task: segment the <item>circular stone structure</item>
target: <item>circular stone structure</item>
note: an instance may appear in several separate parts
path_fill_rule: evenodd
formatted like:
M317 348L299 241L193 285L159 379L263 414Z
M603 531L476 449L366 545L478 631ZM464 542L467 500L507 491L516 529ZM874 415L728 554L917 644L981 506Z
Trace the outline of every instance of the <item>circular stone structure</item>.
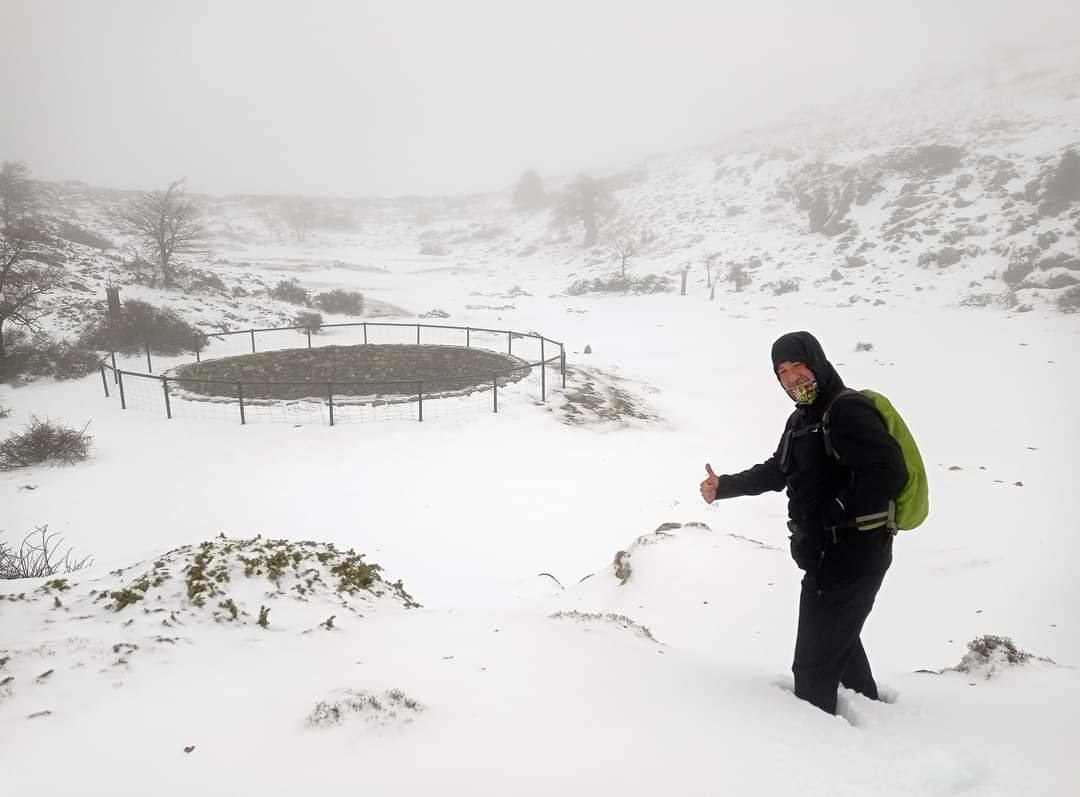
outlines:
M484 349L442 345L362 344L349 346L330 346L307 349L290 349L227 357L180 366L168 374L168 379L190 393L211 397L237 398L237 384L242 382L244 399L291 400L325 397L328 385L332 385L335 397L416 395L422 383L424 394L461 394L491 384L497 373L500 385L519 381L530 374L529 364L517 357Z

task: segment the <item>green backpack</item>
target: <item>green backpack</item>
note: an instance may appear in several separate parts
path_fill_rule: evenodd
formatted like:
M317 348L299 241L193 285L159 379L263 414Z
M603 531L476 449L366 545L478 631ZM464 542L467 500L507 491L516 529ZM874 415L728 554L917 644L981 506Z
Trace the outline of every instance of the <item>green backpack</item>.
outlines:
M883 395L871 390L856 391L849 389L840 392L830 403L823 416L822 423L826 448L832 456L837 456L830 443L828 428L829 418L833 402L845 395L862 395L871 401L883 419L890 434L900 445L908 472L908 481L896 500L895 524L898 529L905 530L915 529L925 521L929 512L928 484L926 470L916 443L905 422L890 401Z

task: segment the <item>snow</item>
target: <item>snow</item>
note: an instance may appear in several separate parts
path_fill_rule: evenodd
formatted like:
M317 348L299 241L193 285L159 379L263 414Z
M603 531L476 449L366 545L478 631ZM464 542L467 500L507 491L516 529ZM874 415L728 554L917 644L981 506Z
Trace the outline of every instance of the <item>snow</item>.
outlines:
M1075 477L1077 320L1033 299L1028 313L958 306L978 279L991 291L1003 260L1002 201L975 184L961 216L991 218L977 238L984 251L947 270L915 266L934 239L888 251L880 235L904 180L892 176L871 203L848 214L875 248L866 267L847 269L836 240L805 233L806 215L771 192L817 148L836 146L830 160L853 164L896 143L927 140L949 120L978 121L984 105L959 104L946 114L947 91L931 104L904 117L882 111L856 133L794 127L762 134L758 154L805 133L796 161L773 159L756 172L746 144L650 159L651 177L623 197L626 214L658 235L630 273L661 273L693 263L687 296L566 296L571 281L610 273L610 258L554 236L543 215L514 218L496 195L442 208L431 225L414 225L410 205L370 211L357 232L316 234L306 243L260 242L243 199L218 199L213 211L248 237L215 242L214 260L199 264L236 286L298 277L309 290L363 290L371 321L418 323L431 308L448 311L447 324L535 332L566 343L569 383L540 402L535 376L504 392L496 415L486 394L426 402L423 424L409 405L372 417L345 408L332 428L318 403L278 412L255 406L242 427L235 404L177 400L167 421L157 383L129 381L129 410L103 394L100 376L0 388L12 416L0 420L0 439L36 415L90 429L94 455L84 463L0 472L3 539L12 544L43 523L96 563L60 587L45 580L0 583L0 781L10 795L281 794L348 788L380 794L539 794L1075 795L1080 695ZM703 505L697 491L706 463L725 473L757 463L773 452L790 406L769 370L768 349L778 335L797 328L814 331L849 386L878 389L893 401L919 442L930 475L931 519L896 540L895 560L862 637L887 703L842 691L838 718L793 698L790 672L800 575L787 554L785 499L778 494ZM202 542L300 540L357 552L382 567L380 592L347 598L333 588L295 598L298 576L278 587L234 562L227 588L245 614L230 622L219 604L193 609L178 575ZM297 308L257 296L234 302L125 284L123 295L171 304L209 330L275 325ZM988 133L986 152L1016 152L1024 179L1077 135L1075 113L1058 101L1002 145ZM1008 636L1036 658L1022 664L958 670L970 640L988 634ZM699 263L714 250L726 261L766 255L749 291L720 285L712 302ZM175 579L117 612L96 596L122 590L170 555ZM564 406L586 385L631 400L637 417L609 420ZM323 727L307 721L321 701L342 704L343 720ZM444 257L415 254L426 234L459 240ZM207 357L247 352L248 338L213 340ZM752 180L714 181L715 156L727 166L746 166ZM801 290L774 297L760 285L796 276ZM467 243L480 224L510 229L503 239ZM302 335L259 338L263 348L307 345ZM355 342L355 331L333 330L313 343ZM632 575L621 584L612 561L627 551ZM407 607L388 587L398 580L421 607ZM191 360L154 356L155 374ZM748 214L726 218L725 205L747 205ZM253 622L264 604L271 607L267 628Z
M925 311L742 307L734 315L699 291L696 295L572 300L587 313L566 313L566 301L521 296L505 322L566 339L570 365L616 373L660 421L576 426L560 423L559 396L427 421L303 427L183 418L121 408L102 394L100 378L3 390L2 399L15 410L1 434L36 414L92 427L95 456L80 466L36 468L0 474L7 535L44 523L98 563L70 580L79 583L217 536L307 539L355 548L403 583L424 608L376 607L305 635L334 605L308 607L307 626L285 605L272 610L269 629L190 622L176 630L178 644L146 645L150 629L123 628L123 613L81 621L42 595L28 613L24 603L2 602L10 694L1 702L3 766L13 793L179 793L195 787L215 793L353 785L398 793L583 793L587 791L714 793L1071 793L1080 681L1073 668L1036 662L983 678L962 673L918 674L959 664L967 641L986 632L1012 636L1020 646L1068 666L1080 659L1072 568L1080 545L1069 529L1076 376L1065 368L1078 334L1070 318L953 310ZM841 718L830 717L793 698L788 677L799 577L786 552L781 495L703 505L696 493L706 460L720 471L751 465L771 452L788 408L767 367L768 344L782 330L814 329L849 383L878 388L891 397L916 433L931 473L932 519L897 541L896 560L864 635L877 677L900 694L892 705L843 694ZM405 720L354 719L326 729L304 724L315 704L345 689L403 692L424 707ZM458 323L480 320L458 309L471 300L462 281L448 275L425 280ZM668 521L695 523L631 548L632 577L621 586L609 564L615 553ZM558 611L622 615L650 630L656 642L607 619L551 618ZM98 649L123 642L141 645L123 666Z

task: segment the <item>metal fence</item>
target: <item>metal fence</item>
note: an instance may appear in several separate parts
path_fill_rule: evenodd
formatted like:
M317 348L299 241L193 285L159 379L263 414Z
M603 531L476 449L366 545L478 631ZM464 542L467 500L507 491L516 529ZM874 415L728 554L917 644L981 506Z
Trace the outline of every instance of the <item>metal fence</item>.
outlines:
M502 352L522 360L521 366L470 374L453 374L454 381L472 380L472 387L447 391L418 379L308 382L260 380L215 380L180 377L170 373L171 368L192 362L157 356L158 374L150 344L145 345L135 361L141 362L145 354L145 372L123 367L125 358L112 351L101 360L100 370L105 397L118 399L122 408L158 412L167 419L178 417L228 419L245 424L255 422L310 424L368 423L389 420L423 420L485 411L498 413L500 405L523 399L546 401L552 388L566 386L566 361L564 344L535 333L419 323L357 322L323 325L317 329L299 326L200 334L193 344L194 361L288 349L375 344L448 345ZM289 386L290 392L306 394L300 399L253 398L271 391L274 386ZM195 389L200 386L210 387L215 396Z

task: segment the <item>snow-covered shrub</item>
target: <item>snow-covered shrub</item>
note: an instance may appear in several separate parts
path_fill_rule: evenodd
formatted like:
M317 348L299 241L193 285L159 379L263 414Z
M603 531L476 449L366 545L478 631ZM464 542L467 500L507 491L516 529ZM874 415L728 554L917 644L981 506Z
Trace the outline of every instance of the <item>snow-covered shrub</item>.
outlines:
M270 292L271 298L293 304L308 306L311 302L310 292L299 284L298 280L294 278L290 280L281 280L277 284Z
M93 438L86 433L86 425L80 430L72 429L61 424L32 416L31 422L20 432L13 433L0 443L0 470L8 470L51 461L69 464L84 460L88 457Z
M0 367L0 378L11 379L22 377L45 377L63 380L80 378L98 369L98 356L95 352L78 345L40 335L32 337L19 330L13 330L14 334L5 339L6 355Z
M10 414L10 410L3 401L0 401L0 418L7 418Z
M855 352L868 352L874 350L874 345L869 342L857 342L855 348Z
M311 311L302 311L295 316L293 320L293 325L297 327L302 327L301 332L310 331L315 334L321 330L323 323L323 317L320 313Z
M1034 660L1052 664L1053 660L1043 657L1037 657L1018 648L1011 638L994 635L986 635L976 638L967 643L968 650L959 664L950 669L968 674L978 674L988 679L999 671L1009 667L1015 667L1027 664Z
M359 315L363 312L364 302L364 297L362 293L354 291L348 291L341 289L337 289L317 294L313 303L325 312L350 315Z
M141 300L129 299L123 303L120 318L111 322L103 315L85 331L80 341L83 347L106 351L132 352L139 351L148 343L155 353L171 355L203 349L206 344L206 337L180 316L174 309L157 307Z
M667 292L671 290L672 284L671 278L665 275L648 274L641 276L630 276L623 278L620 274L607 279L598 278L577 280L568 287L567 294L573 296L578 296L590 293L618 293L651 294Z
M770 289L774 296L778 296L793 292L798 292L800 287L798 279L785 279L775 282L766 284L761 287L764 289Z

